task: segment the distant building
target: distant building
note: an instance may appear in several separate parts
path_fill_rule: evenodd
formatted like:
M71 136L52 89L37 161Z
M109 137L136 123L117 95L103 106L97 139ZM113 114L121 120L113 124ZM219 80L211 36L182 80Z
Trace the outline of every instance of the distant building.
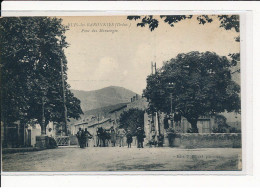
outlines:
M72 135L76 135L76 134L79 130L79 128L83 129L83 131L86 127L90 133L90 134L95 135L96 135L96 130L97 132L98 127L101 127L105 129L110 129L113 125L114 127L114 122L110 119L112 118L105 118L99 121L97 120L90 122L81 122L74 124L74 130L72 130Z

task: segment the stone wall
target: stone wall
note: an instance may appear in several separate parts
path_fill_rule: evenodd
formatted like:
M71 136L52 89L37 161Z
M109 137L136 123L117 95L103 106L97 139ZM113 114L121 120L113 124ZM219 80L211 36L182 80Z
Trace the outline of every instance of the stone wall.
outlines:
M241 133L209 133L199 134L189 133L185 133L183 134L177 134L174 141L174 147L187 148L191 148L189 149L196 148L241 148L242 142L241 137ZM165 146L168 146L168 139L165 139Z

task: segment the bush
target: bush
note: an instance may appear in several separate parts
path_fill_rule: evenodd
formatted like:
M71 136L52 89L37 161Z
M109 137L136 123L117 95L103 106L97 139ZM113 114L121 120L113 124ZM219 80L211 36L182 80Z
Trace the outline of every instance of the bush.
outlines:
M159 135L158 138L158 147L163 147L164 136L163 135Z
M222 127L221 128L217 127L219 128L213 128L212 131L214 133L226 133L226 128Z
M234 127L233 126L230 130L230 133L239 133L242 132L238 130Z
M49 141L48 147L49 149L56 148L58 147L56 141L53 137L48 137L48 141Z

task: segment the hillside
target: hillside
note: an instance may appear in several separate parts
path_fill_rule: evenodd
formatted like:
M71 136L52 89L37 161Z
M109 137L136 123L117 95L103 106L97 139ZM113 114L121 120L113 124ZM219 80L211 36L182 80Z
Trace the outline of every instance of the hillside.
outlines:
M85 111L91 110L118 104L122 103L126 103L131 101L131 99L136 93L122 87L112 86L104 88L97 90L91 91L71 90L77 98L81 100L81 107L84 113Z
M112 105L108 106L95 109L89 110L84 112L84 116L86 117L91 115L95 115L95 116L99 115L101 117L107 117L107 115L108 115L110 111L120 108L127 105L129 103L119 103L121 104Z

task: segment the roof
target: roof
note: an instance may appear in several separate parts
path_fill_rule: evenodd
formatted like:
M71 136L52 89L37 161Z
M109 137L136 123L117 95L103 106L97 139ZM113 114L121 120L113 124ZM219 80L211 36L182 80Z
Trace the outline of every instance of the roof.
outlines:
M90 125L88 125L88 127L92 127L96 125L102 124L108 121L111 121L111 118L107 118L109 119L105 119L98 122L94 123Z
M88 122L82 122L80 123L74 124L74 126L83 125L84 124L88 124Z
M92 120L92 118L96 118L96 116L92 115L89 116L81 120L82 121L75 124L73 125L76 126L84 124L87 124L91 122Z
M83 122L75 124L74 126L77 126L85 124L89 124L88 127L91 127L96 125L105 123L106 122L111 120L111 118L106 118L108 119L104 119L100 121L95 122L90 124L89 122Z

